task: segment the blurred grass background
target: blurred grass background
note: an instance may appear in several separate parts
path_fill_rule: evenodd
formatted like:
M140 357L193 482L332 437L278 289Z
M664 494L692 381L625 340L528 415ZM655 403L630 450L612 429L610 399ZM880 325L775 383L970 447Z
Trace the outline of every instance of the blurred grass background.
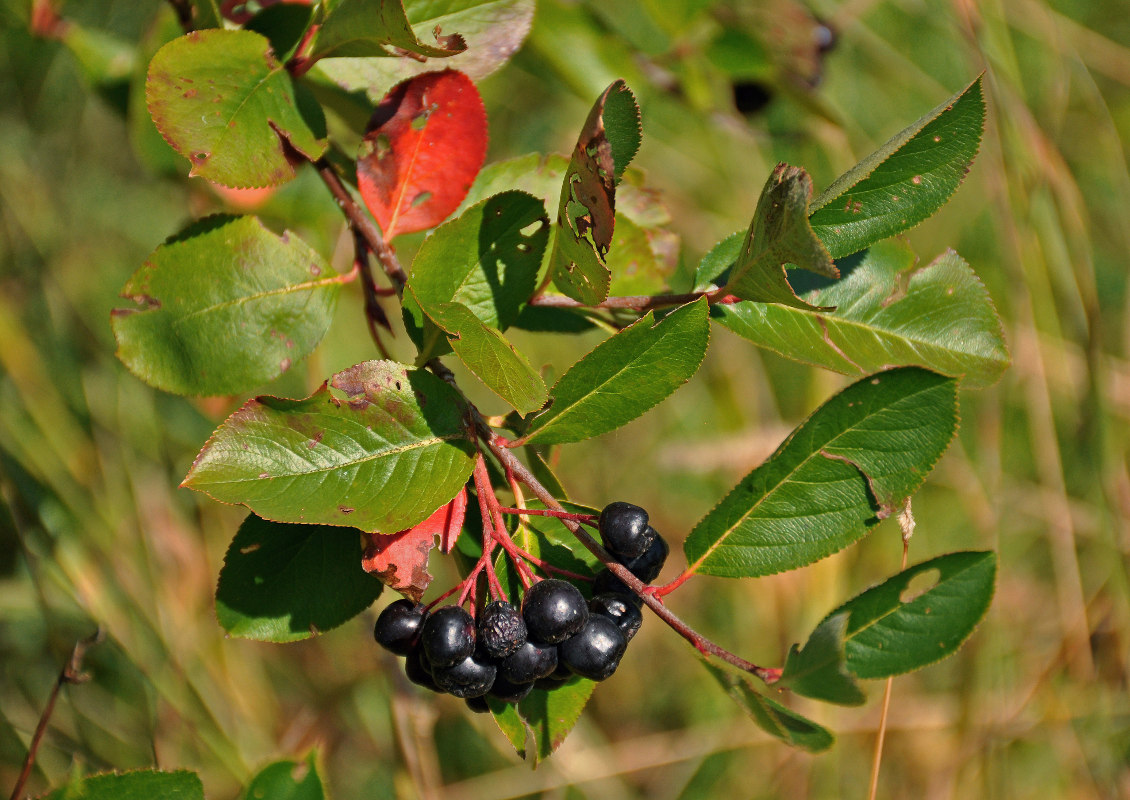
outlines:
M1130 14L1119 0L957 0L715 3L704 0L540 0L532 34L517 58L481 85L492 126L491 160L537 151L569 151L592 100L615 77L626 77L644 109L644 145L637 162L664 197L683 242L683 280L714 241L747 225L765 176L780 159L808 167L819 189L892 134L984 71L989 110L983 151L955 200L908 237L925 260L953 246L986 282L1004 321L1015 364L996 387L962 394L962 433L916 499L912 562L960 548L994 548L1001 556L998 592L988 618L956 657L895 681L880 797L1113 798L1130 796L1130 645L1127 266L1130 244ZM156 245L190 219L224 205L139 130L138 77L169 13L158 0L62 2L61 12L85 33L66 44L30 36L25 1L0 4L0 739L0 792L13 784L48 692L75 641L101 625L108 637L86 656L90 683L64 688L28 789L38 793L78 772L156 765L200 770L209 798L235 797L257 767L317 747L334 797L758 798L865 797L882 685L870 684L868 705L854 710L796 702L840 737L831 752L813 757L771 741L719 692L682 641L652 619L560 751L535 772L517 760L489 719L470 715L459 701L417 694L370 639L371 613L315 640L283 647L225 639L211 609L215 577L242 514L176 489L199 446L238 400L198 402L164 395L141 384L116 361L107 317L124 282ZM785 362L715 328L711 351L697 379L643 419L612 435L563 449L559 471L573 498L596 506L621 497L644 505L675 543L717 499L846 379ZM759 663L775 664L834 605L899 569L899 533L889 521L860 544L805 570L752 582L699 578L669 599L673 608L719 642ZM321 185L307 173L272 197L259 213L345 263L340 219ZM374 355L353 286L322 349L271 390L301 397L332 372ZM595 341L519 333L518 344L558 373ZM823 55L815 47L829 30L836 45ZM733 83L749 86L735 109Z

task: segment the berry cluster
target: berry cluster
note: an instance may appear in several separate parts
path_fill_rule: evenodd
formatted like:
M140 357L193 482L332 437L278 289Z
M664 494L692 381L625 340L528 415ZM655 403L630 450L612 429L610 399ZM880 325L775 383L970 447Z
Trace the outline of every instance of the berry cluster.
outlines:
M569 582L553 578L541 579L527 590L520 610L505 600L495 600L484 606L475 618L460 605L445 606L429 612L427 606L403 599L390 604L378 617L374 631L376 641L391 652L405 657L405 672L410 681L427 688L465 699L472 710L487 711L486 696L516 704L536 686L550 690L578 675L598 682L614 674L629 642L642 625L641 600L607 569L595 575L592 599L586 602L580 590ZM604 508L598 525L606 550L646 584L657 577L670 549L648 522L647 512L636 506L618 501Z

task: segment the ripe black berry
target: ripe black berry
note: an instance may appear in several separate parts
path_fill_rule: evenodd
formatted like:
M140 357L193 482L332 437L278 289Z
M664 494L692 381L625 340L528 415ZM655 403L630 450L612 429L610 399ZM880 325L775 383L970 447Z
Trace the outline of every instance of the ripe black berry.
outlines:
M499 663L499 675L514 684L528 683L551 674L558 667L558 653L556 645L541 644L527 640L519 649Z
M475 647L475 628L474 621L468 612L459 606L447 606L434 611L424 623L419 639L432 669L448 667L463 661L471 655Z
M596 574L593 584L593 596L604 594L616 594L625 597L637 607L642 606L642 599L630 589L608 569L604 569Z
M374 636L377 643L397 655L405 656L410 651L422 627L427 615L426 607L406 599L401 599L386 607L378 617L374 629Z
M624 595L608 593L595 595L590 601L589 607L591 612L609 618L618 626L625 637L626 641L630 641L641 627L643 619L641 610Z
M436 684L426 663L426 657L418 644L405 655L405 673L409 681L432 691L439 692L439 688Z
M601 681L611 676L618 666L627 646L627 640L617 625L606 617L594 614L587 619L584 626L580 632L559 645L559 658L574 674L596 681Z
M658 577L669 554L670 549L665 539L649 526L649 530L653 532L654 537L651 543L643 553L637 557L621 560L622 564L634 575L644 583L649 584Z
M437 686L443 691L460 698L475 697L485 695L494 683L498 669L492 664L473 655L467 657L455 665L446 667L433 667L432 673Z
M508 602L502 601L495 601L488 604L479 615L477 622L477 635L479 644L491 658L502 659L514 652L525 643L527 636L527 628L520 611Z
M563 641L581 629L588 615L588 611L584 598L579 590L568 582L556 579L545 579L534 585L528 590L523 605L523 616L530 637L542 642L551 644Z
M648 524L648 514L643 508L627 503L618 501L610 504L602 510L599 520L599 529L606 549L618 558L632 558L642 555L651 544L656 533Z
M485 695L475 697L470 697L465 699L465 703L470 710L476 713L488 713L490 710Z
M533 682L527 683L516 684L499 675L490 690L489 695L506 703L517 703L527 696L533 688Z

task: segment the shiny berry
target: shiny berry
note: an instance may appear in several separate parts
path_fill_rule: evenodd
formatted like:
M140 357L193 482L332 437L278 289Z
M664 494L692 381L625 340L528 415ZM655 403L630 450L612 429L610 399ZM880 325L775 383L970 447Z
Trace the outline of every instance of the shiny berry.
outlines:
M452 666L440 668L433 666L433 677L438 687L443 691L463 699L485 695L490 689L496 679L497 667L476 655L472 655Z
M627 646L627 640L615 622L603 616L594 614L587 619L581 631L558 646L559 658L574 674L596 681L601 681L611 676L618 666Z
M507 703L515 704L519 702L528 695L533 688L533 682L516 684L499 675L496 679L489 693L490 696Z
M558 667L558 653L556 645L541 644L527 640L516 652L505 658L499 664L499 675L514 684L528 683L551 674Z
M626 641L630 641L641 627L643 619L641 610L622 594L607 593L594 595L589 604L590 612L609 618L618 626L625 637Z
M477 633L478 643L491 658L501 659L516 651L527 639L527 628L520 611L506 601L495 601L488 604L479 615L477 622Z
M470 697L465 699L465 703L468 708L475 713L488 713L490 710L485 695L475 697Z
M426 606L402 598L385 608L378 617L374 629L374 637L378 644L397 655L405 656L411 649L421 630L427 614Z
M645 584L649 584L657 578L661 571L669 554L670 549L664 538L655 532L650 545L641 555L627 559L618 559L628 570ZM649 530L655 531L649 526Z
M461 662L471 655L475 647L475 626L474 621L468 612L459 606L446 606L435 611L426 619L421 632L420 641L434 673L435 668L449 667Z
M405 657L405 674L410 682L436 692L440 691L432 676L422 649L417 644Z
M656 533L648 524L649 516L643 508L624 502L617 501L610 504L602 510L599 520L599 530L605 546L608 551L618 558L632 558L642 555L651 544Z
M594 579L592 591L594 596L602 594L615 594L623 596L637 607L642 606L642 599L629 588L615 575L607 568L597 573Z
M581 629L588 615L588 610L583 595L573 584L557 579L545 579L533 585L527 592L523 605L523 616L530 637L540 642L551 644L563 641Z

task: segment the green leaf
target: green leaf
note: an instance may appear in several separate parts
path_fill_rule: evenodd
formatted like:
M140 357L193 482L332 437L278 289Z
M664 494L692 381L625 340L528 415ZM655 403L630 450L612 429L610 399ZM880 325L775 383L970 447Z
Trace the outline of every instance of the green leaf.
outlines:
M204 800L203 786L197 774L187 770L164 772L156 770L138 770L129 772L100 774L74 780L67 786L56 790L44 796L41 800L152 800L157 797L163 800Z
M789 745L814 753L825 751L833 744L834 738L828 730L760 693L753 688L748 678L703 660L703 664L731 698L747 711L756 724L766 732Z
M847 255L916 225L930 216L945 203L962 182L978 151L984 127L985 106L980 78L893 137L881 147L839 178L813 201L811 219L813 228L835 258Z
M409 22L402 0L335 0L328 3L328 13L318 32L311 55L315 59L346 57L400 56L398 49L431 58L450 56L466 50L466 42L457 32L447 31L444 35L434 34L435 45L426 44L418 39Z
M247 30L206 29L187 34L162 47L151 60L146 86L147 105L153 120L170 145L193 163L189 175L198 175L225 186L248 188L278 185L295 177L295 167L285 153L287 145L313 161L326 151L324 120L320 107L296 92L284 65L275 58L265 37Z
M562 184L551 263L554 284L564 294L586 305L597 305L609 295L610 277L605 261L612 242L615 216L615 184L639 145L639 114L634 98L624 81L618 79L608 87L594 105L583 127Z
M315 752L311 751L304 760L299 762L286 760L275 762L262 769L253 779L241 796L241 800L323 800L325 794L321 779L318 773Z
M847 669L860 678L877 679L912 671L933 663L955 652L974 630L987 611L994 592L997 563L996 553L967 551L944 555L916 565L859 595L833 611L829 617L849 614L845 650ZM924 574L932 581L925 591L913 589L921 582L913 580Z
M319 255L290 231L279 237L254 218L217 216L198 222L158 248L124 286L121 296L134 300L136 307L114 310L111 320L118 347L117 355L129 369L148 384L169 392L190 395L223 395L244 393L273 379L314 350L329 328L343 276L336 274Z
M510 743L519 757L525 759L527 754L526 741L531 732L528 726L521 717L515 704L505 702L488 696L487 703L493 718L499 729Z
M763 189L751 224L726 286L728 292L745 300L779 303L800 308L812 308L797 297L786 278L785 265L790 264L833 278L840 277L830 255L808 223L808 205L812 190L811 178L804 169L781 164L777 165Z
M889 239L871 246L850 274L828 288L804 295L814 306L835 307L835 313L748 302L715 305L711 311L720 324L752 342L795 360L849 374L868 373L892 365L917 365L961 379L965 387L985 387L995 382L1010 363L1001 325L989 295L968 264L950 250L920 269L916 257L904 241Z
M445 57L441 66L462 71L475 81L482 80L504 64L518 50L529 31L534 13L534 0L405 0L404 9L417 41L431 41L434 37L433 31L438 27L441 34L458 33L468 46L464 51ZM331 78L335 83L352 91L365 91L374 102L394 85L417 75L438 69L434 61L408 58L335 58L318 62L315 68Z
M691 531L683 545L690 571L729 577L752 577L776 573L812 563L855 542L919 487L948 445L957 427L956 381L919 368L896 368L861 380L830 399L791 434L769 459L749 474Z
M223 23L221 15L216 0L191 0L195 11L193 22L197 29L208 28L217 28L222 27Z
M519 714L529 727L533 737L533 752L535 764L549 757L561 744L575 725L597 684L589 680L574 677L571 681L551 690L535 689L517 705Z
M669 280L678 267L679 239L675 233L660 227L642 227L617 210L616 217L616 246L610 250L606 264L610 274L610 294L619 296L658 294L669 290ZM622 197L623 183L617 193Z
M520 353L496 330L485 325L465 306L459 303L440 303L424 309L429 318L448 335L448 342L461 361L489 388L522 414L540 409L546 401L547 391L544 382L525 357Z
M262 641L287 642L305 639L339 626L365 610L377 599L383 587L379 580L362 569L361 532L354 528L319 525L304 525L270 522L252 514L245 519L227 551L216 592L216 613L221 626L232 636Z
M638 417L668 396L693 376L704 358L709 338L708 307L705 297L676 309L656 325L652 312L604 342L570 368L555 385L552 393L553 401L547 410L533 420L522 441L544 443L575 442L611 431Z
M367 361L338 373L310 397L299 401L262 396L246 403L223 423L201 451L182 485L205 493L222 502L243 504L263 518L284 522L349 525L368 531L400 531L422 520L455 495L472 472L474 449L464 433L462 400L456 391L434 375L389 361Z
M860 705L866 700L865 695L846 668L844 650L844 636L849 614L841 613L826 618L814 631L803 649L795 644L791 648L779 680L774 687L789 688L799 695L844 705Z
M457 218L439 227L422 244L413 262L410 283L413 291L404 297L405 320L412 338L422 350L425 328L424 315L420 305L429 306L446 302L457 302L467 307L485 326L504 330L515 322L524 304L534 291L548 233L548 219L542 202L525 192L509 191L479 202Z

